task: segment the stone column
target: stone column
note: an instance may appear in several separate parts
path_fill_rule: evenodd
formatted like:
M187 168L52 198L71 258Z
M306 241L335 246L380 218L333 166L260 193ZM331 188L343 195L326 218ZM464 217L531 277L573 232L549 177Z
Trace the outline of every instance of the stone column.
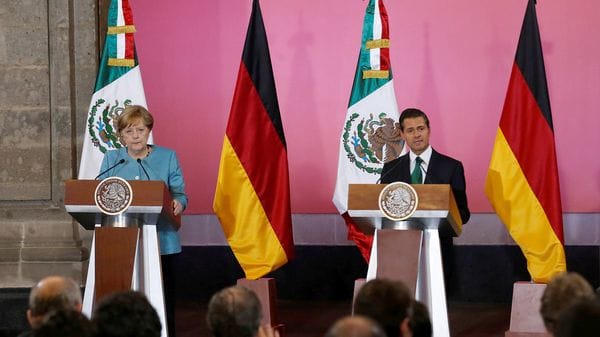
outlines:
M47 274L59 274L81 279L88 253L80 237L81 229L64 210L64 180L76 177L86 114L93 88L98 57L97 39L96 0L25 0L0 2L0 287L28 287Z

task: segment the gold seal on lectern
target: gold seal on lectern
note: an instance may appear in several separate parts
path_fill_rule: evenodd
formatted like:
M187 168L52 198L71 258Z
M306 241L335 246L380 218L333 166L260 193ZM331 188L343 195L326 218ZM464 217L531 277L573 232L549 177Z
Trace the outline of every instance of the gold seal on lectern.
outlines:
M379 198L379 207L386 218L395 221L402 221L412 216L416 210L418 205L418 197L414 188L409 184L402 182L395 182L384 187L380 193Z
M126 211L131 204L133 197L133 192L129 183L125 180L119 177L108 177L100 182L96 188L94 195L95 203L102 213L109 215L117 215Z

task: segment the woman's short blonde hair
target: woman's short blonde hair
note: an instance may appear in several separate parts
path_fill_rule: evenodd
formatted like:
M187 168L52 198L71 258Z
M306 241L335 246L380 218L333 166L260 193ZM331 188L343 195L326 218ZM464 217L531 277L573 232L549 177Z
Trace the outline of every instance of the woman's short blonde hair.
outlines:
M121 115L117 119L116 124L117 132L119 133L126 128L139 120L141 120L148 129L152 130L154 121L153 117L147 109L141 106L137 105L128 105L124 110Z

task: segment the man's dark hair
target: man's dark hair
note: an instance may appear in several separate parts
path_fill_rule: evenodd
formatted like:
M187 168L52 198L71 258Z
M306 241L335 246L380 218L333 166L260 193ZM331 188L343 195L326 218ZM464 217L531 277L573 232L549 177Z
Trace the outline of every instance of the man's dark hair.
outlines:
M543 293L541 300L540 312L545 326L549 332L554 333L558 316L567 308L577 302L584 299L595 300L595 292L591 286L580 274L573 272L565 272L556 275L550 280Z
M403 132L404 130L403 121L408 118L412 118L423 117L426 125L429 130L430 127L429 120L427 116L422 110L415 108L408 108L404 110L403 110L400 116L399 121L400 127Z
M407 316L407 311L411 302L411 296L409 290L402 282L383 279L375 279L368 282L361 288L356 297L354 305L354 313L372 318L379 323L386 333L388 337L396 337L400 336L400 325Z
M566 309L560 314L556 325L555 332L555 337L587 337L598 336L600 329L600 303L596 300L582 300Z
M426 306L422 303L415 300L411 300L411 305L408 311L409 322L409 326L413 337L432 337L432 327L430 318L428 310Z
M224 289L216 293L211 299L208 306L207 317L208 328L215 337L252 337L256 335L262 318L262 311L260 301L254 292L242 286L232 286Z
M38 327L33 330L32 337L54 337L58 336L63 337L91 337L95 336L94 328L92 324L85 315L78 311L72 310L58 310L49 314Z
M97 331L97 337L159 337L161 334L161 323L157 313L144 294L133 291L125 291L112 294L100 301L94 312L92 319Z

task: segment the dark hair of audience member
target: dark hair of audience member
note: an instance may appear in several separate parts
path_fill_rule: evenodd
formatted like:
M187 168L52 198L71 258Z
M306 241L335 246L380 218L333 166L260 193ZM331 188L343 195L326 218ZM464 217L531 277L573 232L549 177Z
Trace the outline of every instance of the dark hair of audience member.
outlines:
M412 337L432 337L432 327L429 313L427 307L422 303L413 299L408 310L409 326L412 333Z
M407 311L410 304L411 298L409 290L402 282L383 279L375 279L368 282L361 288L356 297L354 305L354 313L360 315L372 318L385 330L387 337L396 337L401 336L400 326L407 317Z
M338 320L330 327L325 336L326 337L386 337L385 333L377 322L365 316L357 315L352 316L347 316Z
M212 296L208 305L208 310L206 314L206 320L209 329L213 336L218 337L252 337L256 335L262 319L262 308L259 300L255 293L251 290L241 286L234 286L223 289Z
M89 321L87 317L80 312L73 310L59 310L48 314L37 328L33 329L32 336L35 337L91 337L95 336L93 324Z
M213 295L209 303L207 313L207 321L209 329L214 337L252 337L257 334L262 318L262 310L260 302L258 298L254 292L242 286L233 286L224 289Z
M595 337L600 335L600 303L596 300L582 300L565 309L559 316L555 329L554 337Z
M550 333L554 333L555 326L559 316L562 311L581 300L588 299L592 300L596 298L594 290L588 282L580 275L574 272L565 272L556 275L551 279L543 293L541 300L540 313L546 328Z
M97 333L97 337L159 337L161 334L161 323L157 313L144 294L133 291L125 291L112 294L100 301L93 314L92 321L94 323Z

